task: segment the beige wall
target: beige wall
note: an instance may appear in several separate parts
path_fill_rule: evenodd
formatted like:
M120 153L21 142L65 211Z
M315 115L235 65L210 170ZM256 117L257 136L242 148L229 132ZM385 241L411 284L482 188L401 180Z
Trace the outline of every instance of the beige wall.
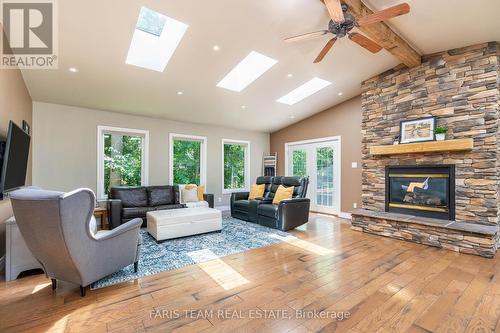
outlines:
M269 152L269 134L265 133L239 130L220 127L180 122L121 114L97 110L35 102L33 120L35 128L33 142L33 184L49 189L67 191L82 187L87 187L96 190L97 184L97 129L98 125L148 130L150 135L149 154L149 181L150 185L168 184L169 179L169 141L169 133L206 136L208 145L207 154L207 192L215 194L215 205L228 205L230 195L222 195L222 139L247 140L251 142L251 181L261 174L263 154Z
M362 117L360 97L356 97L332 108L312 116L306 119L271 134L270 149L271 153L278 152L278 174L284 174L284 165L285 161L284 152L285 143L290 142L312 139L334 136L341 136L342 150L341 177L341 208L342 212L348 212L352 210L355 202L360 208L361 202L361 123ZM352 162L357 162L358 166L355 170L351 166Z
M0 69L0 137L4 140L7 134L9 121L13 120L17 125L22 126L22 121L25 120L31 125L32 121L32 103L31 98L27 89L20 71L16 69ZM0 257L5 253L5 225L3 222L8 218L12 216L12 211L10 203L7 199L0 202ZM27 184L31 184L31 151L27 175Z

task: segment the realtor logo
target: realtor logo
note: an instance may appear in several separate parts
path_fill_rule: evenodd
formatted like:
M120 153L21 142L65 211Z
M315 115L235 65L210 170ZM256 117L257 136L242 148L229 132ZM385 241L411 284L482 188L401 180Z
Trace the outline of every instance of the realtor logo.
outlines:
M0 68L6 68L35 69L57 69L57 18L55 4L55 0L33 0L29 1L17 0L0 0L1 8L1 14L3 29L5 34L1 34L1 57Z

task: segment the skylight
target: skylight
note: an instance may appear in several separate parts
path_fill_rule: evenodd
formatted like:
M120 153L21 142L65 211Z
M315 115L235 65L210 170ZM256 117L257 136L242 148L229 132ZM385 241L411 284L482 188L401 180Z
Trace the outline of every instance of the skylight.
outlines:
M126 63L132 65L156 71L163 72L188 27L188 25L171 18L142 6L127 56Z
M295 89L286 95L278 99L277 102L289 105L293 105L302 100L308 97L330 85L331 85L331 82L315 77L314 78Z
M254 51L252 51L216 85L219 87L233 91L240 92L253 82L278 62L278 61Z

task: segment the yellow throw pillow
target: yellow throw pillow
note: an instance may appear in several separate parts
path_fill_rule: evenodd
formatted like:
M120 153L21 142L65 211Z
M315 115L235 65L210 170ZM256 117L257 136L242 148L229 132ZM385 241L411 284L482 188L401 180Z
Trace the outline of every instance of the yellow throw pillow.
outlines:
M263 197L265 190L265 184L259 184L261 185L253 184L251 187L250 193L248 198L249 200L253 200L257 198Z
M201 185L197 187L197 193L199 201L204 201L204 198L205 186L201 186Z
M280 185L277 190L272 203L275 204L279 204L282 200L291 199L293 195L294 189L294 187L293 186L289 187L285 187L282 185Z
M184 186L185 189L188 190L195 188L197 189L197 194L199 202L204 200L203 194L204 196L205 188L204 186L198 186L195 184L189 184Z

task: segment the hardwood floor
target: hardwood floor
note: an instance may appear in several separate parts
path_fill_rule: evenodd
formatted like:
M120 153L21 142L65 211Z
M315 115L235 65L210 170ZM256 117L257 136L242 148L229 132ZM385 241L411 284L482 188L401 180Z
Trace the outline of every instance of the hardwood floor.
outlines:
M279 244L229 256L205 265L195 265L143 278L132 282L88 292L85 298L80 298L78 286L60 282L56 292L51 291L50 280L41 274L25 277L8 283L0 282L0 332L44 332L48 331L95 332L315 332L485 332L500 331L500 259L486 259L352 231L344 220L314 214L306 227L292 232L302 241Z

